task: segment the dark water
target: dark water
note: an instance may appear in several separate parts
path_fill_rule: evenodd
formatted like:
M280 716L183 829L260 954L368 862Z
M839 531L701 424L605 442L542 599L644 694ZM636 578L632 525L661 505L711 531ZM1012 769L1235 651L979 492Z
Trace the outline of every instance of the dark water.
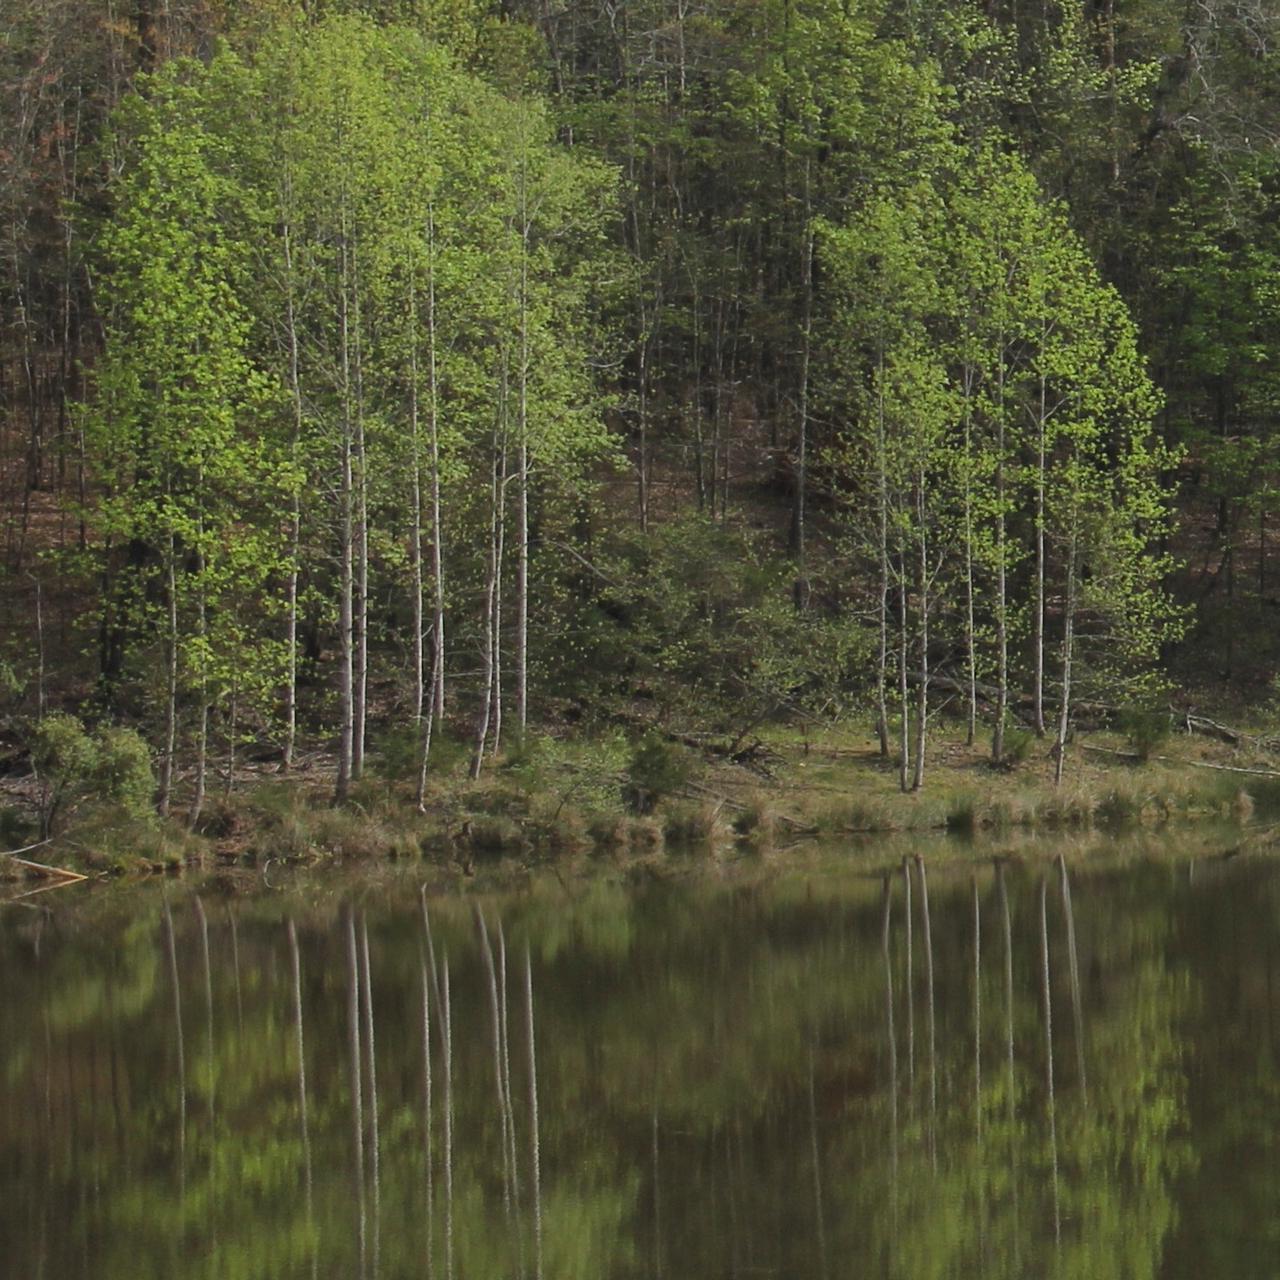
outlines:
M1270 1277L1280 1273L1280 864L1261 858L1131 857L1062 867L1041 851L1003 869L934 855L910 872L910 947L905 878L896 851L815 857L797 869L747 862L719 872L533 878L506 892L429 895L430 943L414 882L325 882L235 894L223 886L60 891L0 911L0 1275L7 1277L474 1277L1030 1277Z

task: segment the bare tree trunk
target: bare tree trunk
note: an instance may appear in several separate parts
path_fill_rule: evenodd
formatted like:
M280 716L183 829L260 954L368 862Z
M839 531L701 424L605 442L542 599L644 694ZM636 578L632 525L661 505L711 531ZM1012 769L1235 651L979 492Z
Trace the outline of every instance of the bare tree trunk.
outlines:
M887 702L887 678L890 576L887 453L884 407L883 372L883 352L881 350L877 378L877 419L876 438L878 567L879 573L878 644L876 686L876 726L881 758L887 760L890 756Z
M505 430L500 452L500 467L497 491L497 536L495 554L495 590L492 616L493 638L493 666L492 691L493 709L491 723L492 742L491 754L495 759L500 752L503 723L503 651L502 647L503 609L503 588L506 542L506 517L508 466Z
M519 733L522 740L526 730L528 713L529 538L529 386L530 364L529 305L529 255L531 227L528 205L526 158L527 137L522 133L522 144L519 209L521 242L519 316L519 362L517 418L517 475L518 479L517 542L516 709Z
M296 489L291 499L286 617L286 678L284 708L285 732L282 754L282 771L288 773L292 767L297 737L298 614L301 538L301 495ZM290 450L291 461L295 468L299 465L303 425L303 403L301 390L299 344L295 303L295 287L291 221L285 217L282 232L285 273L286 338L288 347L288 380L293 416ZM285 199L291 201L291 186L287 169L285 179Z
M194 831L200 818L205 798L208 750L209 704L207 676L202 668L199 686L199 707L197 724L195 773L192 799L188 817L188 828ZM202 649L207 641L208 627L204 580L205 568L203 553L198 551L196 570L199 578L196 590L197 604L197 633ZM203 519L199 518L198 525L201 543L203 541Z
M420 811L425 808L425 791L434 727L444 719L444 592L439 439L439 395L436 324L435 257L436 250L434 208L430 205L428 212L427 336L428 340L428 435L433 587L432 626L432 659L429 703L423 720L417 802Z
M814 235L812 227L811 162L807 157L804 168L804 187L801 274L802 303L800 380L798 402L799 432L793 523L793 552L797 569L796 602L798 609L807 607L809 591L806 561L806 509L808 478L809 393L812 336Z
M997 693L992 744L992 761L998 765L1004 761L1004 743L1009 698L1007 600L1006 530L1005 385L1004 348L1004 332L1002 324L999 333L1000 357L996 422L996 547L996 595L994 615L997 669Z
M898 632L898 688L900 719L899 738L900 747L899 776L900 790L905 793L909 790L911 771L909 675L909 646L906 553L899 533L898 560Z
M422 486L419 420L419 377L417 343L417 297L415 267L411 261L410 271L408 309L409 325L409 402L411 463L410 472L410 541L409 551L411 576L413 697L412 702L414 719L421 732L426 694L426 677L424 651L424 597L425 591L422 538Z
M918 791L923 787L927 730L929 675L929 621L931 609L927 533L925 523L925 478L922 470L917 476L916 489L916 512L918 524L918 628L920 663L915 742L912 781L912 791Z
M478 780L482 768L493 705L495 667L495 626L498 562L499 453L497 437L498 430L495 424L491 468L489 540L489 552L485 589L484 649L484 687L480 720L476 735L471 768L471 777Z
M356 517L355 632L356 643L353 700L352 779L359 779L363 774L368 707L368 630L369 600L368 595L369 549L368 473L365 432L362 319L361 315L358 246L352 252L352 312L354 323L355 416L354 431L354 452Z
M167 817L170 812L177 740L177 705L179 658L179 645L175 537L171 531L167 540L166 561L167 623L168 627L166 659L166 717L165 734L157 801L157 808L161 817Z
M1043 738L1045 732L1044 709L1045 585L1045 506L1047 375L1042 371L1040 378L1040 406L1038 426L1035 514L1035 594L1033 606L1033 722L1036 735Z
M976 739L977 699L977 649L975 611L975 590L972 467L973 450L972 433L972 397L973 369L966 365L963 380L965 402L964 419L964 550L965 572L965 619L966 689L966 745L972 746Z
M1054 780L1056 785L1061 783L1064 771L1070 712L1071 688L1073 669L1074 629L1076 606L1077 534L1074 527L1070 537L1067 556L1063 634L1061 657L1061 693L1055 750Z
M638 398L639 442L638 494L640 527L643 533L647 533L649 526L650 498L648 468L648 406L647 401L648 359L648 335L644 328L643 309L642 310L642 327L639 354Z
M354 484L352 453L352 415L350 377L350 350L348 316L348 248L346 240L344 211L342 240L339 314L340 342L341 446L338 526L340 566L339 602L339 651L340 744L335 798L338 803L346 802L353 773L355 708L354 685L355 666L353 640L355 585L353 552Z

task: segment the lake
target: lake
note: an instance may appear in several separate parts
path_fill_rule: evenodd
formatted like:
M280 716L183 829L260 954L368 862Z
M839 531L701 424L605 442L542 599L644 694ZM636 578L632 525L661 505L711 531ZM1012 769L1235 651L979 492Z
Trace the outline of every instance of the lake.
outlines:
M287 877L279 868L204 882L58 888L0 911L0 1273L28 1280L219 1277L467 1278L954 1277L1273 1277L1280 1266L1280 868L1257 839L1148 836L981 846L941 840L737 857L482 871L461 890L417 869Z

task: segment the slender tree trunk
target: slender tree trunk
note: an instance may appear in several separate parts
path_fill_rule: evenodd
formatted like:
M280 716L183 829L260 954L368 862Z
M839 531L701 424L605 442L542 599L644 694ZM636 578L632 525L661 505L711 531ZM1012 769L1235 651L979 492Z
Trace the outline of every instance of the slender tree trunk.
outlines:
M804 195L801 267L802 310L800 378L798 400L799 433L793 523L793 553L797 568L796 605L802 609L807 607L809 591L806 560L806 510L808 479L809 393L812 336L814 236L812 226L810 161L806 159L804 170Z
M520 261L519 336L520 342L517 417L517 585L516 654L516 711L521 740L526 732L528 712L529 537L529 397L530 357L529 312L529 262L531 227L528 205L526 154L522 149L520 183L521 256ZM528 144L522 133L522 148Z
M195 771L192 800L188 817L188 828L194 831L200 818L205 798L207 770L208 747L209 705L207 675L202 667L199 684L199 706L197 723ZM204 580L206 567L202 550L197 550L196 621L197 635L203 651L207 646L208 629L207 606ZM199 543L203 544L203 516L197 522Z
M498 428L495 424L492 446L490 494L489 550L485 589L484 645L484 689L479 724L477 730L471 766L471 778L478 779L481 771L487 742L494 698L495 654L494 650L498 564L499 452L498 439Z
M425 807L425 791L434 726L444 719L444 599L443 544L439 435L439 393L436 318L436 249L434 207L428 206L427 340L428 344L428 432L431 544L433 590L432 619L432 658L429 703L423 722L417 802L420 811Z
M282 772L288 773L292 768L296 746L297 723L298 647L298 613L301 537L301 496L296 487L291 499L286 617L286 677L284 707L284 741L282 751ZM290 445L290 459L296 469L299 465L303 427L303 405L300 376L299 342L295 304L295 285L291 222L287 216L282 229L285 276L285 313L288 354L288 379L293 418ZM286 200L291 200L289 176L286 170Z
M996 494L995 565L996 577L996 596L994 614L997 672L997 692L992 745L992 761L998 765L1003 763L1005 732L1009 704L1008 675L1006 480L1005 366L1005 340L1003 323L999 330L999 365L997 375L996 440L995 490Z
M973 369L967 365L964 372L964 490L963 495L964 515L965 630L966 678L966 745L973 746L976 739L977 699L977 649L975 611L975 569L972 480L973 453L972 426L972 393Z
M898 536L898 694L900 719L899 736L900 751L899 778L900 790L905 793L909 790L911 774L909 671L908 588L907 557L901 534Z
M205 680L202 677L200 691L200 704L197 716L196 739L196 753L193 784L193 792L188 819L188 828L194 831L201 816L206 793L207 779L209 709Z
M639 520L642 533L648 533L650 502L648 464L648 412L647 393L648 371L647 367L648 345L648 336L644 328L643 308L641 320L642 327L639 354L638 400L639 436L638 499L639 503Z
M340 744L335 799L339 803L346 802L353 773L354 729L355 722L353 620L355 596L353 545L354 537L354 514L353 433L350 373L350 350L348 317L349 271L344 212L340 262L339 338L341 417L339 508L338 519L340 570L339 597L339 651Z
M354 324L353 344L355 385L354 453L356 520L355 612L354 623L356 645L353 699L352 779L362 777L364 765L368 691L369 543L368 470L365 435L363 329L362 325L358 245L352 251L352 316Z
M916 513L918 524L918 639L920 662L915 742L912 779L912 791L918 791L923 787L927 730L929 675L929 625L931 604L930 593L927 532L925 522L926 508L924 475L922 470L917 476L916 489Z
M495 554L495 590L492 616L493 638L493 669L492 688L493 710L491 724L492 741L491 754L495 759L500 752L503 723L503 586L505 565L508 464L505 431L500 453L497 517L497 536Z
M877 375L876 469L877 473L877 547L879 579L878 638L876 685L876 726L881 758L887 761L890 755L887 701L887 680L890 572L887 458L883 380L883 352L881 350Z
M177 709L179 654L179 644L175 537L171 531L167 538L166 561L167 627L166 650L166 710L165 733L157 802L158 811L161 817L167 817L170 812L177 740Z
M1073 527L1067 553L1063 634L1061 657L1061 693L1055 749L1054 785L1061 783L1064 770L1069 723L1074 641L1074 628L1076 607L1077 533Z
M1033 708L1034 728L1038 737L1043 737L1045 732L1044 707L1045 595L1045 579L1046 573L1045 512L1047 376L1042 370L1039 381L1039 413L1037 443L1035 517L1035 596L1033 606Z
M415 264L410 262L409 278L408 317L409 321L408 363L409 368L410 465L410 564L412 587L412 621L413 713L415 722L421 733L426 693L424 614L425 583L424 579L422 535L422 477L419 420L419 378L417 340L417 298Z

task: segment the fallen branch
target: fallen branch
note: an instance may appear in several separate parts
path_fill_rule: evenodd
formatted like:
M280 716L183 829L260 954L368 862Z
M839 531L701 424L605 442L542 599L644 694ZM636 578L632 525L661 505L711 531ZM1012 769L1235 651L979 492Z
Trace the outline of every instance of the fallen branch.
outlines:
M0 852L0 856L7 857L14 857L51 843L52 837L49 837L20 848L13 850Z
M61 878L69 883L80 880L88 879L88 876L68 870L19 858L12 854L7 854L11 859L19 865L46 875Z
M1163 755L1150 755L1144 759L1190 767L1255 776L1280 778L1280 771L1232 766L1199 761L1185 760ZM1142 762L1144 757L1136 753L1082 744L1082 750L1120 758L1134 762Z

